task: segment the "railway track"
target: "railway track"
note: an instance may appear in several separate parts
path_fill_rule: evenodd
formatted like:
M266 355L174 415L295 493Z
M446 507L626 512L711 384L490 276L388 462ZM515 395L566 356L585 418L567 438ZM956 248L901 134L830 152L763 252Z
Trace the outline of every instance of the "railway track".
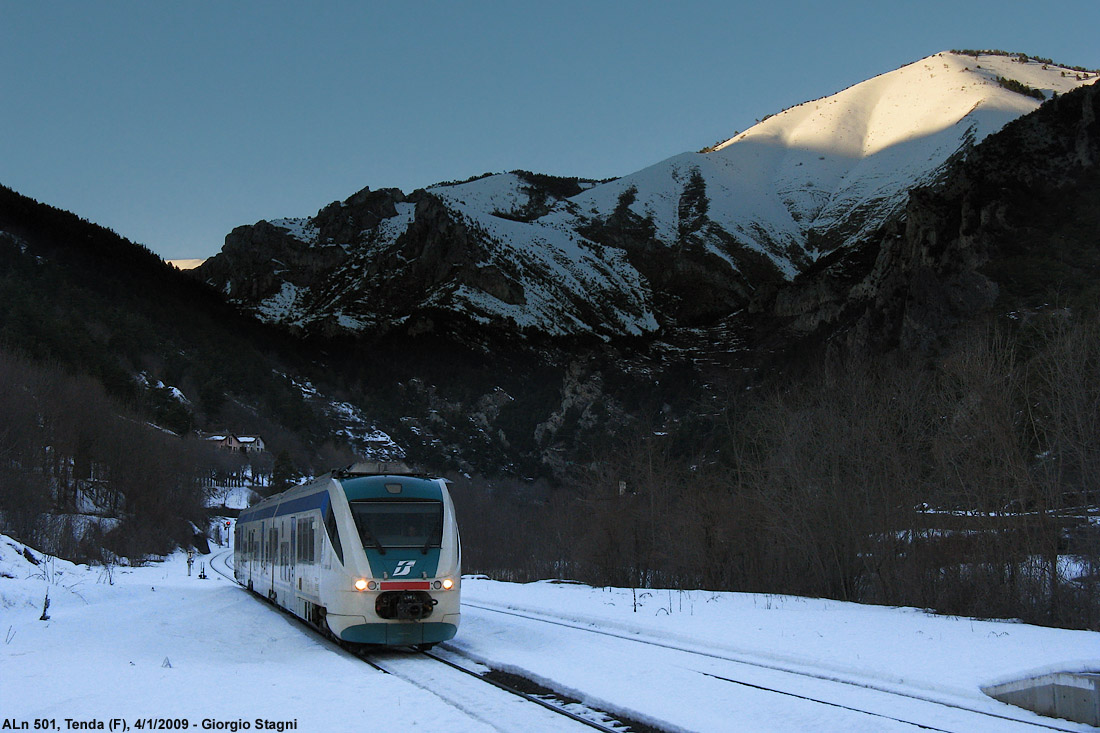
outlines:
M515 718L506 714L487 715L487 711L500 704L486 701L484 693L477 690L487 684L519 701L532 704L557 717L551 727L555 730L573 730L576 725L606 733L648 733L657 729L615 719L608 715L562 698L549 689L537 694L520 689L522 678L514 678L515 684L501 678L509 676L468 666L431 652L406 653L402 652L354 651L355 655L377 670L397 676L440 697L470 715L493 727L498 727L498 720ZM440 680L455 673L478 681L477 688L458 686L461 691L458 696L448 692L449 685L440 685ZM446 672L440 673L440 665L446 668ZM544 715L543 720L548 723L552 720ZM513 730L512 726L506 726L501 730ZM579 712L569 708L579 708Z
M498 672L478 669L430 652L408 652L401 650L369 650L338 644L329 637L324 637L338 647L350 653L380 673L394 675L438 697L486 726L502 731L513 731L516 717L532 718L532 729L575 730L596 730L605 733L648 733L658 730L632 722L623 722L562 697L550 690L534 692L525 691ZM236 583L232 567L232 553L226 551L210 556L208 562L211 570ZM536 707L538 712L526 713L517 709L515 705ZM501 693L507 693L507 701L501 700ZM502 728L500 720L511 721ZM454 679L462 679L464 683L454 683ZM313 632L317 629L302 623ZM477 680L472 686L468 680Z
M844 685L902 698L968 715L979 716L983 719L1021 726L1021 730L1048 730L1063 733L1078 733L1083 728L1065 727L1054 720L1038 721L971 707L961 703L936 698L930 695L909 692L871 681L851 679L838 675L816 673L790 666L714 650L699 648L633 633L622 632L531 612L480 604L464 600L463 606L480 610L563 627L600 636L615 638L745 667L756 668L817 681ZM947 728L838 702L817 696L757 683L731 675L700 671L699 674L711 679L760 691L802 700L913 726L917 728L948 733L964 733L969 729L963 725Z
M467 602L464 607L656 647L744 668L765 670L821 683L837 684L916 702L953 713L951 723L938 722L944 715L898 715L888 712L892 705L879 703L877 711L869 706L852 705L818 690L807 692L805 684L782 685L754 682L752 675L720 670L697 670L698 675L718 682L851 712L856 715L939 733L962 733L971 729L965 721L969 716L1010 726L1017 730L1080 732L1077 728L985 710L915 692L835 674L811 672L794 666L691 645L586 624L528 611ZM495 721L513 719L516 713L503 710L509 706L484 693L484 688L494 688L494 694L507 693L515 702L540 707L544 714L554 714L560 720L555 729L576 726L603 731L649 733L661 730L620 716L616 717L577 703L549 689L541 688L522 677L491 670L492 660L485 666L453 644L443 644L447 656L425 652L349 650L352 654L378 671L394 675L428 691L490 727L501 729ZM210 557L210 569L234 581L229 551ZM477 680L480 690L453 681L456 675Z

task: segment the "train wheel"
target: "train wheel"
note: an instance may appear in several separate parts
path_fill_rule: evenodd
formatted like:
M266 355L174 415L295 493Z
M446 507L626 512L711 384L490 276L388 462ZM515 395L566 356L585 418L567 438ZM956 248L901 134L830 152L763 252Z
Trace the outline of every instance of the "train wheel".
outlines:
M415 649L418 651L425 652L430 650L437 644L433 643L423 643L415 645Z

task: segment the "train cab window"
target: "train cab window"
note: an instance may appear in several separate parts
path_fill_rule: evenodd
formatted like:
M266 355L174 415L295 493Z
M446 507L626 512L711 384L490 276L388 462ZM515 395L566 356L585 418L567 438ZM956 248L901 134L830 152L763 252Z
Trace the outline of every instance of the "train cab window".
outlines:
M325 515L325 529L338 561L343 565L342 545L336 523L335 515L331 506L329 506Z
M376 549L383 552L388 548L419 548L426 553L429 548L441 546L443 526L443 504L437 501L358 501L349 503L363 546L368 549Z

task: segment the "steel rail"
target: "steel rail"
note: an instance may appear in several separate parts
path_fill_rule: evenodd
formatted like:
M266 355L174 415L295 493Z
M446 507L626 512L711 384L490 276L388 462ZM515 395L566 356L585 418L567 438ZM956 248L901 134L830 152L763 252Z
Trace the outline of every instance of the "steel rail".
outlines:
M551 711L572 719L578 722L605 733L622 733L622 729L611 728L596 721L591 720L544 699L518 689L500 681L485 677L477 672L466 668L452 661L448 660L426 651L422 651L421 654L434 660L464 673Z

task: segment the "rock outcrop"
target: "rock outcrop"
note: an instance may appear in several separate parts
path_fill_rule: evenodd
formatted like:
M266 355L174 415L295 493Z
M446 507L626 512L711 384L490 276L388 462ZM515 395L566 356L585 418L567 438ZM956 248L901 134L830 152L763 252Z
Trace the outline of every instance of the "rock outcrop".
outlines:
M1092 84L1059 97L986 139L964 160L959 161L941 185L912 191L902 217L884 227L873 239L824 261L788 285L755 300L752 312L775 320L795 340L811 335L833 340L855 350L928 349L958 325L996 306L1007 310L1039 306L1058 298L1059 288L1076 291L1099 273L1100 243L1094 233L1100 229L1100 88Z

